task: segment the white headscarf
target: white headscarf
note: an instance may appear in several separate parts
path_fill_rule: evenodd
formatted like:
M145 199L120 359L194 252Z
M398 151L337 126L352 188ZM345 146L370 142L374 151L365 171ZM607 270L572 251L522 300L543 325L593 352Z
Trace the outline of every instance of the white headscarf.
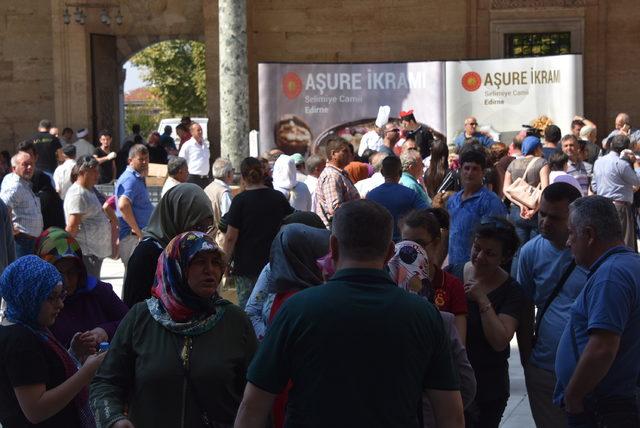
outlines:
M273 168L273 182L274 188L290 191L297 185L295 160L290 156L283 154L278 157Z

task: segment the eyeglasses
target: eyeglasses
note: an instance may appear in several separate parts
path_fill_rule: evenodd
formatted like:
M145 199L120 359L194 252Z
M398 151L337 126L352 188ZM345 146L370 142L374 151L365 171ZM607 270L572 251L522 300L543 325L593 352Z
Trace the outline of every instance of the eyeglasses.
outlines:
M399 132L399 128L392 128L394 129L385 130L385 133L394 132Z
M60 302L64 302L64 301L68 295L67 289L63 289L60 293L54 294L49 295L46 300L51 303L55 303L58 299Z
M425 241L421 239L413 239L412 241L417 244L424 248L433 243L434 241L433 239L429 241Z
M472 123L468 123L468 125L475 126L479 125L478 124L477 122L470 122Z

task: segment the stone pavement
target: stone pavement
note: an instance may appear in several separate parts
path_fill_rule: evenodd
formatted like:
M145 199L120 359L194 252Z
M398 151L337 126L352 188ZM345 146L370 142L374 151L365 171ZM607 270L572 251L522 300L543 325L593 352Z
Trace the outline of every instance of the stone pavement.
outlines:
M510 373L511 395L500 426L502 428L534 428L535 426L531 414L525 386L523 370L520 363L516 340L511 341ZM105 259L102 267L101 278L102 280L111 284L118 295L121 295L124 270L123 266L120 260Z

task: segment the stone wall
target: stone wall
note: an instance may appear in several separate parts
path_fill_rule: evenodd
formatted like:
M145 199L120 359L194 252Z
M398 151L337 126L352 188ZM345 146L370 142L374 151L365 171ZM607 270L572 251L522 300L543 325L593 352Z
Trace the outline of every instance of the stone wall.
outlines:
M20 2L8 1L0 1L0 92L2 99L0 110L0 150L8 150L12 152L17 142L33 134L36 130L38 121L43 118L54 119L54 102L52 47L50 12L48 2L40 0L21 0Z

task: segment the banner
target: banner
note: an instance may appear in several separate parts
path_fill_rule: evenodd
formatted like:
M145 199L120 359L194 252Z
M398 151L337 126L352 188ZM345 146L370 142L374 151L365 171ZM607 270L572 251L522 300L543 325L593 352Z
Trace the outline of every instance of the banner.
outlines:
M304 154L328 132L334 132L355 142L373 125L380 105L391 106L391 118L397 118L401 110L413 109L417 121L427 125L444 134L445 126L444 93L444 62L412 62L408 63L333 64L296 64L262 63L258 65L259 92L260 153L273 148L279 148L289 155L296 152Z
M547 115L561 129L563 134L570 133L570 125L575 115L582 115L583 103L582 58L579 54L528 58L469 61L446 62L446 110L447 136L450 146L456 136L463 131L465 118L472 116L476 117L479 128L486 127L501 133L501 140L508 145L514 134L522 129L522 124L528 124L539 115Z

